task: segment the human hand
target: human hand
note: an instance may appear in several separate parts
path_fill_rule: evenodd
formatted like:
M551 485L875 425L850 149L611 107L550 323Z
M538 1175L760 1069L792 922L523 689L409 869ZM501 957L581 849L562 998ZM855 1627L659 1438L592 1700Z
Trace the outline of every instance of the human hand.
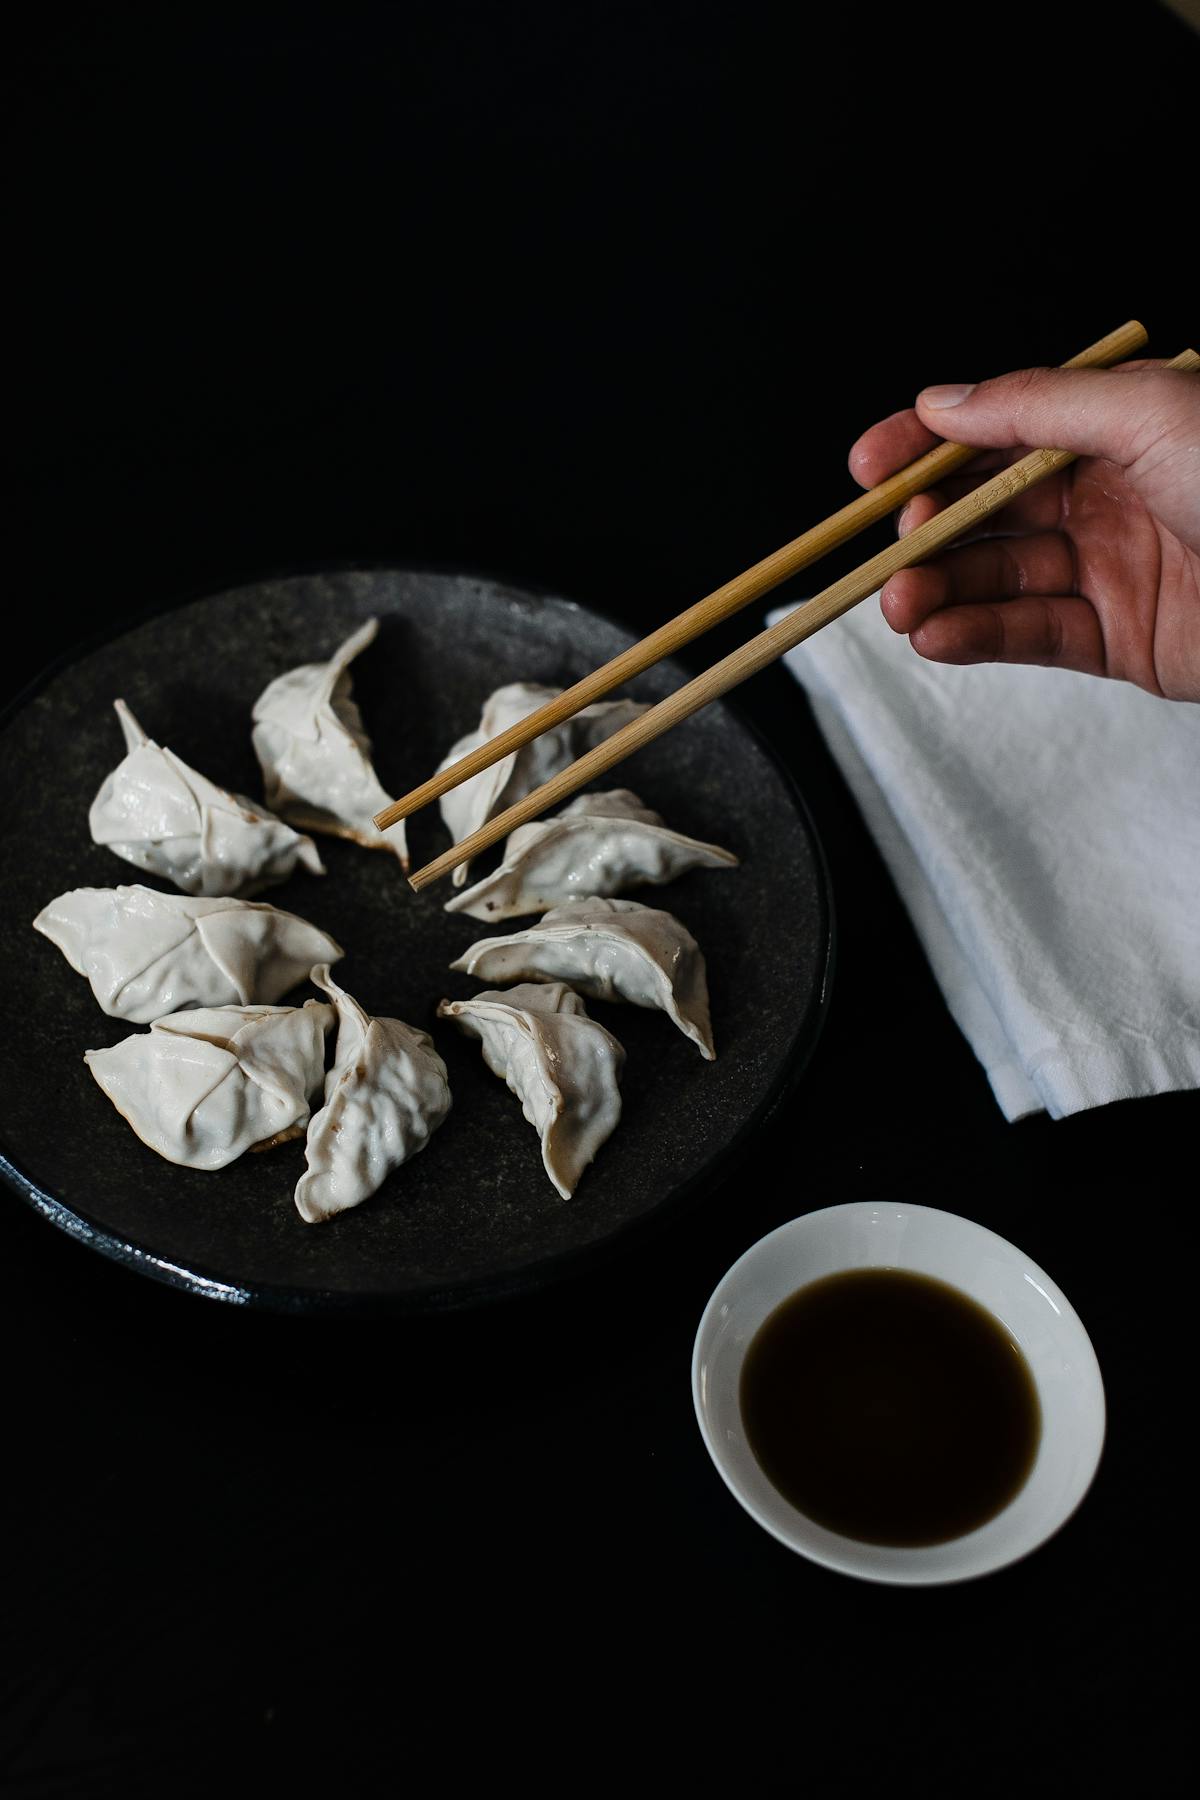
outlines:
M991 661L1032 663L1123 679L1167 698L1200 701L1200 375L1139 363L1109 371L1028 369L978 384L926 388L913 408L884 419L860 437L850 452L850 472L868 489L945 438L988 450L944 487L913 497L899 518L898 531L904 535L1032 447L1076 450L1082 459L1033 487L934 560L896 573L880 594L884 617L926 659L957 664Z

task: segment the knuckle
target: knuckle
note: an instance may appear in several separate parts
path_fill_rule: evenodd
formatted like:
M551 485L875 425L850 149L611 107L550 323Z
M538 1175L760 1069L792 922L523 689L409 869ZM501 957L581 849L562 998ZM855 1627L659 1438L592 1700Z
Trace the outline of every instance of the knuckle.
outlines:
M1006 630L1003 606L989 606L985 611L981 620L979 656L981 661L1000 662L1005 661L1006 643Z
M1019 418L1029 405L1037 401L1043 393L1047 376L1052 372L1042 368L1026 368L998 378L994 384L995 396L1010 409L1015 417Z
M1043 368L1025 368L982 382L978 391L985 416L990 416L1004 443L1011 446L1031 441L1024 429L1031 416L1043 407L1048 379L1052 379L1054 372ZM999 435L992 442L1002 441Z
M1062 618L1057 610L1046 601L1041 608L1040 633L1042 648L1041 653L1047 662L1056 663L1061 659L1064 639Z
M1005 378L1010 386L1013 397L1019 400L1039 390L1048 371L1037 367L1015 371Z

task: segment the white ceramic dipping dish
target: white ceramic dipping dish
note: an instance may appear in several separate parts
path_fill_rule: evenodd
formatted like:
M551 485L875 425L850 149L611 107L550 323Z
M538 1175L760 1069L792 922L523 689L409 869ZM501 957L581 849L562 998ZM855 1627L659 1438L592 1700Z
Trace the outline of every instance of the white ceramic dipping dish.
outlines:
M1049 1276L1014 1246L990 1231L956 1215L917 1205L851 1203L798 1217L757 1242L726 1273L706 1307L696 1338L692 1366L693 1394L702 1436L724 1480L751 1517L788 1547L831 1569L885 1583L919 1585L960 1581L999 1569L1037 1548L1069 1518L1087 1491L1099 1462L1105 1434L1105 1397L1095 1353L1078 1315ZM1036 1384L1042 1412L1042 1434L1034 1466L1022 1489L1000 1513L972 1532L927 1548L892 1547L865 1543L823 1528L794 1508L764 1475L747 1442L739 1402L742 1367L748 1344L775 1307L799 1289L829 1274L868 1267L903 1269L941 1279L973 1298L1001 1321L1023 1353Z

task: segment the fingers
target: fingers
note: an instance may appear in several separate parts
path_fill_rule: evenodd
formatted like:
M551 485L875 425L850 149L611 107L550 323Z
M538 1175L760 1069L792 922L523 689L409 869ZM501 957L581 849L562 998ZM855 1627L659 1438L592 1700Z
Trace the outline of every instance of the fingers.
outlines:
M939 610L984 602L1009 601L1031 593L1073 595L1077 580L1072 544L1060 533L1051 531L1023 537L988 539L953 549L935 561L897 572L881 591L880 604L885 617L895 631L912 635Z
M1162 432L1165 418L1185 402L1187 375L1155 367L1108 370L1025 369L974 385L959 383L927 388L918 397L916 411L921 424L945 438L985 447L1052 447L1112 459L1125 468L1134 463Z
M926 660L958 665L991 662L1036 664L1100 676L1107 674L1103 638L1097 614L1087 600L1053 595L1031 595L995 604L970 604L937 611L909 636L913 648Z
M985 538L1019 533L1057 530L1062 523L1064 498L1068 490L1068 476L1062 474L1037 484L1020 495L1006 507L984 519L958 539L960 544ZM976 474L974 465L970 473L951 478L937 488L916 496L901 510L896 522L898 535L906 536L950 504L976 489L988 476L990 469ZM1010 454L997 452L989 454L986 460L1001 459L1005 464L1012 460Z
M936 446L940 439L921 422L913 409L909 408L885 418L859 437L849 453L850 472L859 485L868 489Z
M987 539L957 547L933 562L897 572L881 593L881 608L892 629L909 636L913 648L927 660L960 665L982 662L1032 663L1099 675L1106 674L1104 642L1099 620L1090 602L1075 596L1076 569L1071 541L1058 531L1045 531L1022 537ZM919 496L922 506L930 502L930 496Z

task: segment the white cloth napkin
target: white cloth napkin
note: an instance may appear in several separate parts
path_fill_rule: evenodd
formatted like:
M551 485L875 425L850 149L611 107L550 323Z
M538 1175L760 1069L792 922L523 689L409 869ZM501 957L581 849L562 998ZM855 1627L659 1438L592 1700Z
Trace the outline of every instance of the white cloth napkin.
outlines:
M1125 684L1038 668L991 665L958 668L923 662L867 601L787 655L910 913L950 1009L983 1065L1008 1120L1045 1108L1055 1118L1115 1100L1200 1086L1200 705L1160 701Z

